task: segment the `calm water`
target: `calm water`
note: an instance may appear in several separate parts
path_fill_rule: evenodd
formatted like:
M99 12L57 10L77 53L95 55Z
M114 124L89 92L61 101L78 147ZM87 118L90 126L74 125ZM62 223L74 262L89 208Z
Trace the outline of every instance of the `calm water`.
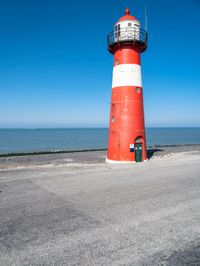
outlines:
M47 151L64 150L75 150L88 149L107 148L107 141L108 129L104 128L86 128L84 129L16 129L0 129L0 153L21 152ZM147 146L158 145L185 144L200 144L200 128L147 128Z

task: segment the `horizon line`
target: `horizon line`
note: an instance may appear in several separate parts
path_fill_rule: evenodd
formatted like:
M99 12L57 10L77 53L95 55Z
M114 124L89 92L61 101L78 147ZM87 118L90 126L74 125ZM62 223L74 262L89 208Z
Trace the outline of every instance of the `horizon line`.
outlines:
M14 129L25 130L30 130L47 129L109 129L109 127L103 126L88 126L82 127L84 126L77 127L79 126L75 126L71 127L0 127L0 130L10 130ZM145 128L177 128L200 128L200 126L146 126Z

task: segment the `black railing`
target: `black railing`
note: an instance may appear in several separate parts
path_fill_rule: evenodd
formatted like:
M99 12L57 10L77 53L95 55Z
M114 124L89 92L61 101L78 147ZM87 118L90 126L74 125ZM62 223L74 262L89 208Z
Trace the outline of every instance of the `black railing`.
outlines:
M133 42L137 44L138 44L142 51L146 49L147 45L148 38L147 33L145 30L137 28L129 27L128 27L116 31L116 30L113 31L108 34L107 41L109 50L113 48L112 47L119 43L124 42Z

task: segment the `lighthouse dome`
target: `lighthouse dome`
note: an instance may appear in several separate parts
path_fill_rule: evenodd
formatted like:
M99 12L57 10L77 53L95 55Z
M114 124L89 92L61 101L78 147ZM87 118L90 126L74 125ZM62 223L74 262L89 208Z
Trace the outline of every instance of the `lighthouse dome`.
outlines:
M130 15L130 11L129 8L126 8L125 13L125 15L121 17L118 21L118 22L123 21L128 21L126 20L134 21L138 21L134 16Z
M126 41L135 40L135 41L139 40L140 30L140 23L135 17L130 15L130 10L127 8L126 7L125 14L125 15L121 17L115 25L114 29L115 33L115 41Z
M132 29L133 30L137 30L135 31L139 30L140 24L140 23L134 16L130 15L130 10L127 8L126 7L125 14L125 15L121 17L115 25L115 29L113 30L120 31L122 28L122 32L124 30L128 30Z
M113 48L118 45L122 44L131 44L138 47L139 48L141 52L145 50L147 46L147 34L141 27L140 23L134 16L130 15L130 10L126 7L125 14L125 15L120 18L114 26L114 30L108 35L108 48L111 53L113 52Z

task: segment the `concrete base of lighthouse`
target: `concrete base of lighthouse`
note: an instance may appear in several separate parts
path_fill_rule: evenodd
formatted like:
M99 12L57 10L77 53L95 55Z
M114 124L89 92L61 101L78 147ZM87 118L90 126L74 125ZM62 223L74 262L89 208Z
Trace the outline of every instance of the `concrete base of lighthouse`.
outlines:
M123 161L111 160L107 158L106 159L106 163L113 164L132 164L137 162L135 161Z
M106 163L111 164L134 164L137 162L135 161L123 161L111 160L107 158L106 159ZM145 160L141 161L143 162L147 162L149 160L147 159Z

